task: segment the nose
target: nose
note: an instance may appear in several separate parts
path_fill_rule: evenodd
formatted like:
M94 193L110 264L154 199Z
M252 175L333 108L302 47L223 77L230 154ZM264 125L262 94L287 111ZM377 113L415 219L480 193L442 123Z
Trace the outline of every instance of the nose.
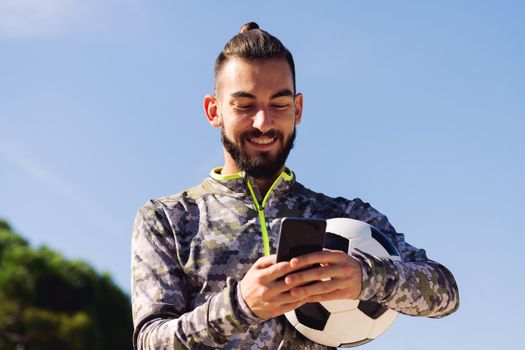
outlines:
M272 129L273 124L271 116L269 112L266 108L260 108L254 116L253 119L253 127L259 130L263 133L265 133Z

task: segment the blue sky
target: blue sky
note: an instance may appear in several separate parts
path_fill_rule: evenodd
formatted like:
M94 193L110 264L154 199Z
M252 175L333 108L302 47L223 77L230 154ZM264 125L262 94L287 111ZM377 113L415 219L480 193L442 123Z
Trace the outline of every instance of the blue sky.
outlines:
M422 349L521 349L525 344L520 335L524 307L521 301L525 287L522 246L525 242L525 121L525 3L517 1L305 1L247 3L242 1L204 2L152 1L4 0L0 4L0 214L36 246L46 244L63 252L67 257L85 259L101 271L109 271L120 286L129 291L130 232L135 210L150 198L175 193L200 182L212 167L223 164L218 131L207 125L202 110L202 97L212 91L213 62L223 45L245 22L253 20L281 39L295 55L298 89L305 95L305 109L296 144L288 163L307 187L329 194L362 198L387 215L412 245L425 248L430 257L448 266L456 276L461 291L461 309L442 321L401 316L391 330L365 348Z

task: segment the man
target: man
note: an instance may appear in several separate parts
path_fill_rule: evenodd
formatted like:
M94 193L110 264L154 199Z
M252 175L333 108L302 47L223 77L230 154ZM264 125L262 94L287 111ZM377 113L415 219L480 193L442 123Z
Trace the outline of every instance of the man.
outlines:
M204 108L208 122L221 130L225 162L223 168L217 168L198 186L178 194L150 201L138 211L134 226L132 246L132 293L135 330L134 343L137 349L201 349L218 348L241 349L326 349L298 334L281 315L308 302L342 299L371 300L408 315L442 317L455 311L458 306L458 291L453 277L445 267L427 258L424 250L414 248L405 242L403 234L396 232L386 217L359 199L331 198L308 189L297 182L294 173L284 165L293 144L296 127L302 120L303 95L296 92L294 63L291 55L278 39L261 30L255 23L248 23L226 45L215 64L215 95L204 97ZM402 262L357 253L351 256L340 252L327 250L276 263L275 254L281 217L302 217L317 218L348 217L364 221L383 231L401 252ZM315 264L322 266L297 272L303 268Z

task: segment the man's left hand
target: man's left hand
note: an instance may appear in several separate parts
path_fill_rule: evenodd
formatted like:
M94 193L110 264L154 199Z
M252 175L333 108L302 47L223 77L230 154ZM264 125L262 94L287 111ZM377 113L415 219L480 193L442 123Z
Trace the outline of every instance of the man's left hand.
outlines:
M290 261L290 265L295 269L305 268L313 265L320 264L321 266L315 267L302 271L288 274L285 278L285 284L293 287L290 292L293 297L300 298L307 302L315 302L342 299L358 299L361 292L362 284L362 272L360 262L355 258L342 251L330 250L326 249L322 251L308 254L294 258Z

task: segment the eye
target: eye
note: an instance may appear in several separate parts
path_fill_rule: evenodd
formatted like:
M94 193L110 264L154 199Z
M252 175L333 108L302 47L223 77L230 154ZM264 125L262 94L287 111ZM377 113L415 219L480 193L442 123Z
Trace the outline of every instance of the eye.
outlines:
M254 106L252 104L249 104L245 105L235 105L235 108L242 111L247 111L251 110Z
M272 107L276 109L281 111L284 110L288 109L290 105L288 104L273 104Z

